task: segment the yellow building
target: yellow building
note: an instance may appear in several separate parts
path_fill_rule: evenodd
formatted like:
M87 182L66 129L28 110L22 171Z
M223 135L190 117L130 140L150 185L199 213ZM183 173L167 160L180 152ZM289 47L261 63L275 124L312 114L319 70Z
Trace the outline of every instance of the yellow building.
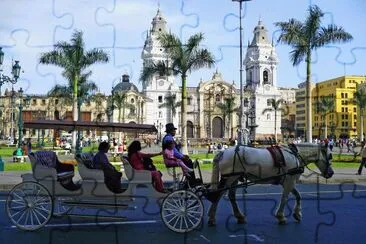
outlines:
M312 97L313 111L312 115L313 123L313 137L323 139L326 135L338 138L353 138L358 136L357 131L357 107L353 101L353 96L358 84L365 83L365 76L342 76L336 78L320 82L316 84L314 89L312 89ZM317 111L317 104L321 101L321 97L330 96L334 98L334 109L324 112Z

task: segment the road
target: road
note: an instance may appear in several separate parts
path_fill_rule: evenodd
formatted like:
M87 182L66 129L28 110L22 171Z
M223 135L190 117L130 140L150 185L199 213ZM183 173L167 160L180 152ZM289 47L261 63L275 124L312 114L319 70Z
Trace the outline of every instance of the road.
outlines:
M303 219L302 223L296 223L290 213L295 200L291 197L287 206L288 224L283 226L278 225L274 216L275 206L280 197L281 188L277 186L259 185L251 186L243 199L242 194L242 189L238 189L237 193L239 200L239 204L246 214L248 223L244 225L238 225L231 216L231 210L228 200L224 197L218 209L217 220L217 227L207 227L207 216L205 216L203 227L188 234L176 234L165 227L160 218L158 205L154 201L147 202L147 208L142 207L148 199L136 199L136 210L130 210L120 213L129 218L125 221L95 221L95 219L83 219L72 217L54 218L41 230L34 232L26 232L16 229L11 223L5 213L5 200L8 193L2 192L0 196L0 243L59 243L76 244L109 243L222 243L228 242L233 243L363 243L366 238L365 226L366 198L366 185L355 185L351 184L337 185L326 185L307 184L298 186L303 198ZM97 214L97 211L88 210L78 211L83 214ZM204 200L206 210L210 203ZM108 214L104 211L103 215Z

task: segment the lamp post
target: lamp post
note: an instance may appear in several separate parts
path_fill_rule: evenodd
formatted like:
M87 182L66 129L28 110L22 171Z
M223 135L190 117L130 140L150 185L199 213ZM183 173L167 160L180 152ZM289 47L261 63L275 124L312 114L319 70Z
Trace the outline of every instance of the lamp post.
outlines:
M110 107L107 107L107 111L105 112L107 112L108 122L111 123L111 118L113 114L113 111L112 106L108 106ZM108 131L108 139L110 142L110 131Z
M24 108L23 101L23 90L21 87L18 92L19 100L19 110L18 127L18 148L21 148L22 143L23 129L23 106ZM28 95L27 98L25 100L25 104L26 108L30 103L30 99Z
M244 128L244 118L243 120L244 112L244 102L243 95L244 91L243 82L243 67L242 46L242 3L245 2L252 1L250 0L231 0L234 2L239 2L239 24L240 40L240 109L239 116L238 137L238 144L240 145L247 144L246 139L244 140L243 136Z
M3 65L4 57L4 52L2 51L2 47L0 47L0 98L1 96L1 86L7 82L11 83L13 86L16 82L17 84L18 79L20 75L21 66L19 65L19 61L15 61L15 63L12 67L12 69L11 73L13 76L13 78L10 78L10 77L3 74L2 65ZM11 132L11 137L14 138L13 131L12 129ZM11 123L13 122L13 118L11 118ZM12 91L13 93L13 87L12 85ZM12 114L11 116L13 116Z

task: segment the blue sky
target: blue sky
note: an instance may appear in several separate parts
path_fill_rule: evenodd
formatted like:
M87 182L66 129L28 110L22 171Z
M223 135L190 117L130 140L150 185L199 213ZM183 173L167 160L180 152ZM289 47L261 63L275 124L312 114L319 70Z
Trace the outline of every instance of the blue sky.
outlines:
M10 75L11 59L19 60L24 72L15 88L22 87L27 93L38 94L46 93L56 84L67 84L60 74L60 69L52 66L38 65L39 54L51 50L54 43L61 40L68 41L75 29L84 31L87 48L100 47L110 54L111 60L109 64L91 66L93 73L91 79L97 83L103 93L109 94L111 87L117 83L121 75L126 72L130 74L133 82L140 87L138 80L142 64L141 53L146 33L160 1L160 8L168 23L168 28L184 40L194 33L203 32L206 38L204 44L214 55L217 62L215 67L210 70L206 69L194 72L189 77L187 86L197 86L200 79L209 80L217 67L226 81L239 83L239 52L238 11L239 5L229 0L102 0L0 0L0 7L2 14L0 25L0 45L5 53L4 74ZM332 23L342 26L353 35L354 40L346 44L335 44L323 48L314 54L312 68L314 81L316 82L343 75L366 75L366 33L364 23L366 15L366 2L362 0L275 0L254 0L244 5L244 46L253 36L252 32L260 17L268 30L268 35L276 40L278 33L273 23L279 21L285 21L293 17L303 21L306 15L309 4L317 4L326 13L323 21L324 25ZM279 60L277 84L282 87L296 87L298 83L305 79L305 63L293 68L289 60L290 47L280 44L275 44ZM4 84L2 91L9 86ZM177 78L178 85L181 80Z

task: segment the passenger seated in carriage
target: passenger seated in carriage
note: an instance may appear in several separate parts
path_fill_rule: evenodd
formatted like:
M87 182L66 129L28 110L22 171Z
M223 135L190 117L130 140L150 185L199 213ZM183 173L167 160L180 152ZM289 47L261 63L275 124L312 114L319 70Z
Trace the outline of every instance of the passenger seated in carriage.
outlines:
M167 141L166 144L166 148L163 152L164 162L167 167L172 167L179 166L181 167L184 174L188 176L188 173L193 171L193 169L189 168L182 160L175 157L174 154L174 149L175 145L174 141Z
M134 141L129 145L128 150L128 159L132 167L136 170L149 170L151 173L152 178L154 187L158 192L167 193L168 191L164 189L161 172L156 169L152 162L151 157L154 157L162 154L162 152L149 154L141 152L141 143L138 141Z
M123 191L121 187L121 181L122 173L117 171L114 166L110 163L106 154L109 150L111 146L106 142L104 141L99 144L98 151L98 153L94 156L91 168L103 170L104 174L104 180L106 185L108 189L115 193L122 193Z

